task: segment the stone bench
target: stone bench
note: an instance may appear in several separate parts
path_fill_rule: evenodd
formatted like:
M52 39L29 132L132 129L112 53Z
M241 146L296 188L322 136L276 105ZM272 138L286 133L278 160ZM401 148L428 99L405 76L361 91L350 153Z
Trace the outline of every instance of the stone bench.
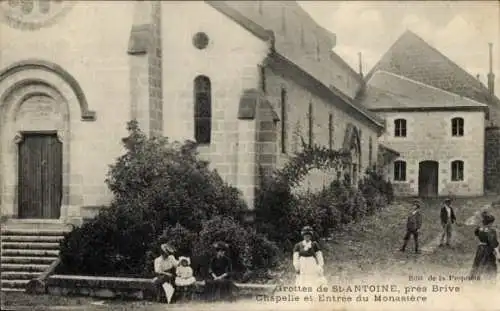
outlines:
M155 300L155 289L152 278L137 278L115 277L89 276L63 275L53 274L44 280L45 290L48 294L55 295L65 295L86 296L106 298L136 299ZM239 297L245 296L246 297L264 293L272 292L276 285L237 283L238 293ZM204 290L205 281L197 281L195 285L195 289L196 294L194 299L199 299Z

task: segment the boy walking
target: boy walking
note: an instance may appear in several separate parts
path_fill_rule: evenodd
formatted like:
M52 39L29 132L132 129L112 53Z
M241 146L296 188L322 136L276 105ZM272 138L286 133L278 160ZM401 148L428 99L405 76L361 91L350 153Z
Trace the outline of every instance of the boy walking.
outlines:
M422 218L420 209L422 204L418 199L413 202L414 210L410 214L407 219L407 230L404 239L403 245L400 250L401 252L405 251L408 241L412 235L414 240L415 246L415 253L420 253L418 240L418 236L422 223Z

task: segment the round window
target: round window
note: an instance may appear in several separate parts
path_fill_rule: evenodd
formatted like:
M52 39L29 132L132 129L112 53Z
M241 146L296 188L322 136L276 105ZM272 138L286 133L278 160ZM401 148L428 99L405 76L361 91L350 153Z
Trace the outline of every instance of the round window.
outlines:
M11 27L27 30L33 30L48 26L52 24L61 16L67 13L72 5L71 1L53 0L55 1L43 0L9 0L0 2L0 18Z
M199 32L195 34L193 38L193 43L195 47L199 49L203 49L206 48L209 42L209 39L207 34L203 32Z

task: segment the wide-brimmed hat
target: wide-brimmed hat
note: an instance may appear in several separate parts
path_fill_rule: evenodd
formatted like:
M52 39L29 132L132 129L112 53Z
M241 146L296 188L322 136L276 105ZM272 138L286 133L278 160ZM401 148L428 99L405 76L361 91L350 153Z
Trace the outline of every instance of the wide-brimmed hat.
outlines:
M219 242L215 242L213 245L214 249L217 251L222 250L226 251L228 248L228 244L224 242L220 241Z
M186 261L189 266L191 263L190 259L189 257L181 256L180 256L178 260L180 264L181 263L183 262L181 261Z
M301 231L301 235L303 236L308 234L309 235L313 236L314 235L314 231L312 227L310 226L304 226Z
M495 217L490 213L487 211L483 211L481 214L483 224L490 224L494 222L495 221Z
M173 253L175 252L175 248L171 245L167 243L165 243L160 246L160 247L163 252L168 253Z

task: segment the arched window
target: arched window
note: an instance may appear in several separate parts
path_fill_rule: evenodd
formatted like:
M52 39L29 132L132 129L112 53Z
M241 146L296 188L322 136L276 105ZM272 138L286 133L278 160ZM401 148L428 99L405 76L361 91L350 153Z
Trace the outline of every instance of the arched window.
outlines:
M369 137L369 160L368 158L369 165L370 170L372 165L373 148L373 144L372 137Z
M401 160L399 160L394 162L394 181L406 181L406 162Z
M281 91L281 96L280 100L281 104L281 149L282 153L286 153L287 151L287 133L286 128L288 120L287 119L287 94L286 89L282 88Z
M267 91L266 86L266 70L265 66L261 65L259 67L260 73L260 77L261 91L265 94Z
M451 163L451 180L454 181L463 181L464 179L464 162L460 160L456 160Z
M211 83L209 78L205 76L197 76L194 81L194 95L195 99L194 108L194 115L195 139L197 143L202 144L209 144L211 140L211 120L212 116L211 97Z
M331 112L329 115L328 125L329 143L329 149L332 150L333 150L333 138L334 130L333 119L333 115Z
M458 117L451 119L452 131L452 136L464 136L464 119L459 117Z
M314 120L313 115L313 106L311 102L309 103L308 114L308 143L310 147L312 147L314 142L313 124Z
M405 119L398 119L394 120L394 131L395 129L394 135L397 137L406 137L407 133L407 123Z

